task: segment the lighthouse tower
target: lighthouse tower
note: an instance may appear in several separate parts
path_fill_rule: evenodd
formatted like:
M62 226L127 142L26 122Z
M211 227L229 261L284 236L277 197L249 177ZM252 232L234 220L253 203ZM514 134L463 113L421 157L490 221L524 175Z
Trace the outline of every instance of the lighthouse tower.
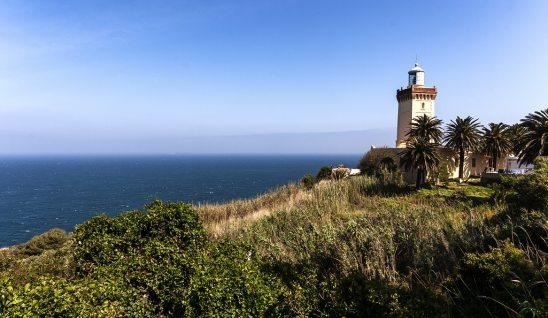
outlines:
M435 101L437 93L436 87L425 87L425 74L423 69L416 62L415 65L408 73L408 87L397 90L398 112L398 121L396 147L401 148L406 147L406 135L409 130L412 120L417 117L425 114L431 117L435 117Z

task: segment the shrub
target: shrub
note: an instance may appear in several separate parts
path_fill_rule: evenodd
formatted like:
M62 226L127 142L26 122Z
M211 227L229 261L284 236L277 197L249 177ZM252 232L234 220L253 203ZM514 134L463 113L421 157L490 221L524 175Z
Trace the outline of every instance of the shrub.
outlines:
M42 279L36 282L22 286L14 286L8 278L0 279L0 316L5 317L111 317L148 317L153 316L152 307L146 296L139 293L125 285L122 281L110 279L86 279L68 282L64 280L54 279Z
M363 274L356 272L341 279L334 284L336 290L330 295L334 298L328 300L329 316L334 317L440 317L447 316L447 308L449 304L446 298L440 293L430 289L424 288L419 286L411 288L396 285L386 281L378 280L366 279Z
M95 217L77 228L74 234L76 244L75 260L80 277L100 280L104 277L115 277L136 293L145 295L152 305L156 314L179 317L210 316L223 312L235 316L263 316L276 305L280 292L280 284L276 279L263 273L251 247L228 242L212 243L208 240L196 213L187 203L165 203L157 201L145 207L147 212L128 212L112 218L104 216Z
M75 261L77 265L77 270L82 274L91 272L94 267L109 265L125 259L129 255L138 255L146 250L152 245L163 243L174 246L182 252L201 246L205 239L205 232L196 212L192 209L191 205L183 203L167 203L156 201L145 207L146 213L137 211L133 212L127 212L112 218L102 215L97 216L76 227L74 234L75 245Z
M219 315L237 317L262 317L268 314L272 315L275 310L283 291L280 280L271 275L264 273L261 269L260 263L252 246L228 241L221 242L212 244L201 252L193 262L194 273L185 291L185 302L186 308L185 317L210 317Z
M75 246L74 255L77 273L81 276L93 275L97 277L112 276L122 278L129 286L146 294L157 307L159 312L173 315L184 310L183 296L193 271L190 264L192 259L200 249L208 243L205 232L197 214L188 203L167 203L156 201L145 207L146 213L136 211L125 213L112 218L103 215L95 217L77 227L74 234Z
M316 178L309 174L306 174L300 181L300 183L304 188L309 190L313 188L315 183L316 183Z
M318 181L322 180L331 179L332 175L332 167L327 166L323 166L318 172L316 176L316 178Z
M543 278L548 272L542 265L536 263L522 250L516 247L511 243L507 241L500 246L483 253L466 253L461 261L456 282L457 290L456 294L457 309L466 316L473 317L484 317L490 315L499 317L506 316L516 316L528 312L537 314L532 316L542 316L548 306L545 297L548 292L548 286Z
M358 164L358 168L366 175L373 176L377 174L378 170L384 167L389 171L393 172L397 170L397 165L392 157L392 153L389 149L378 148L373 152L369 151L363 156Z
M58 249L66 242L69 237L65 231L61 229L52 229L44 233L36 236L26 243L23 244L16 247L15 252L21 256L27 256L38 255L47 250Z
M494 201L506 201L511 205L518 208L525 208L540 211L547 214L548 208L548 157L540 157L536 162L536 166L532 173L519 176L507 176L503 177L500 185L495 187L496 191L492 197Z
M519 177L515 186L516 196L513 198L520 206L548 213L548 157L540 157L536 162L536 166L532 173Z

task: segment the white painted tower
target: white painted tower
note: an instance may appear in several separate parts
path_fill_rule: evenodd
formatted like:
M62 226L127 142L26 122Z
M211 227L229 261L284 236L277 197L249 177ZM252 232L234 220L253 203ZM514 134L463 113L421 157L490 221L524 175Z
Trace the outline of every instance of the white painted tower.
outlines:
M425 74L423 69L416 62L415 65L408 73L408 85L406 89L402 88L397 91L398 111L398 121L396 147L401 148L406 147L406 135L410 127L412 120L418 116L425 114L431 117L435 117L435 100L437 93L436 87L425 87Z

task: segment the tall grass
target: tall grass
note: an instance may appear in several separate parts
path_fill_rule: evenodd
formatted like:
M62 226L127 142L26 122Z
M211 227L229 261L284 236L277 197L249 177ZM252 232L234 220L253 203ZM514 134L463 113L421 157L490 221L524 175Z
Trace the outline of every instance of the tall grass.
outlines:
M325 254L343 274L358 271L370 278L380 278L395 282L403 275L426 274L424 279L440 281L445 278L438 273L449 273L462 253L483 240L486 234L483 228L484 220L493 215L499 207L473 204L453 204L450 200L433 196L426 196L419 193L410 194L408 188L401 184L381 184L373 178L361 176L342 180L322 182L309 190L292 185L274 191L255 199L235 201L221 205L204 205L197 208L206 226L216 236L225 236L250 242L255 245L262 256L285 262L296 263Z
M342 273L349 273L358 270L368 278L381 278L393 281L418 269L425 273L434 271L438 273L448 273L455 264L459 252L480 241L485 234L481 230L484 219L493 213L492 209L485 206L468 206L465 210L444 202L431 199L416 195L400 195L401 189L393 188L391 197L380 189L374 180L364 177L359 177L336 182L325 183L310 191L304 199L287 209L278 211L230 235L234 237L250 241L256 245L263 256L281 261L297 263L305 259L312 259L319 254L327 255Z
M284 209L292 205L295 201L299 200L299 195L301 192L298 185L290 184L270 191L253 199L234 200L223 204L201 204L196 207L197 211L206 227L213 236L217 237L231 229L243 226L246 222L255 220L269 213L274 210Z

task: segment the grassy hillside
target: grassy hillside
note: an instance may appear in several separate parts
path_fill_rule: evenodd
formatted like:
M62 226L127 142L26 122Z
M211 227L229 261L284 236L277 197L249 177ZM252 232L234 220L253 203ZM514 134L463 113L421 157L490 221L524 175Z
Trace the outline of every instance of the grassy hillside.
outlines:
M490 187L451 184L417 190L395 183L363 176L336 181L322 181L310 189L296 185L289 185L254 199L234 201L226 204L194 206L182 203L153 202L141 211L128 212L116 217L97 216L78 226L74 233L52 230L22 245L0 252L0 313L5 317L34 316L94 317L262 316L479 317L546 317L548 310L548 293L546 257L547 239L548 166L546 162L534 175L506 180L502 185Z

